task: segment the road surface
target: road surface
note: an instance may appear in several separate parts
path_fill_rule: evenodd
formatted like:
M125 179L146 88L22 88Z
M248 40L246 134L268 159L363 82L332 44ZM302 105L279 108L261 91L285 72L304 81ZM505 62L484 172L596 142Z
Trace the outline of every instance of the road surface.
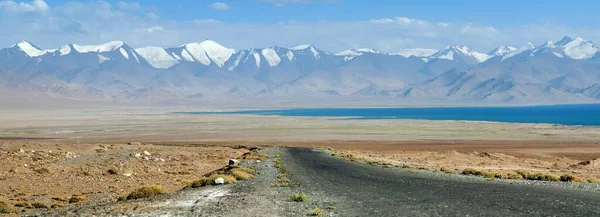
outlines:
M337 213L341 216L600 216L600 193L531 185L501 183L478 180L468 181L443 178L418 174L404 170L392 168L386 168L353 162L343 159L332 157L325 153L308 148L288 148L283 151L282 156L294 180L298 181L303 189L318 197L324 197L335 203Z

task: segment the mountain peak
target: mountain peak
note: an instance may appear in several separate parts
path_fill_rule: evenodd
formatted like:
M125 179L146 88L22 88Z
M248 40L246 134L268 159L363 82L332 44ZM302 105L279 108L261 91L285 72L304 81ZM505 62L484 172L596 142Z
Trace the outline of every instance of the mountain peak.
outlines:
M488 53L488 55L495 56L503 56L516 50L518 49L511 46L502 46L497 48L496 48Z
M407 49L401 49L397 52L393 53L390 54L393 55L398 55L403 56L407 58L411 56L420 57L429 57L439 51L435 49L414 48L409 48Z
M55 50L43 50L34 45L28 41L24 40L22 40L11 47L18 49L22 51L27 55L31 57L37 57L45 54L49 52L53 52Z
M301 44L303 45L298 45L294 47L288 49L293 50L304 50L310 48L315 48L312 45L308 44Z
M73 44L71 45L76 51L80 53L99 52L107 52L114 51L126 45L123 41L111 41L106 43L98 45L81 45Z
M444 49L439 51L431 55L431 57L439 59L442 59L455 60L455 55L459 55L464 56L471 58L477 62L483 62L488 59L490 58L490 56L486 54L477 52L470 48L470 47L462 45L449 45Z
M353 48L351 49L342 51L334 55L341 56L359 56L365 53L380 53L379 51L369 48Z
M213 62L221 68L227 60L235 53L236 50L225 47L218 43L214 41L208 39L198 43L193 43L185 44L181 47L188 51L181 53L182 57L188 61L192 61L193 62L197 61L205 65L210 65L211 62Z

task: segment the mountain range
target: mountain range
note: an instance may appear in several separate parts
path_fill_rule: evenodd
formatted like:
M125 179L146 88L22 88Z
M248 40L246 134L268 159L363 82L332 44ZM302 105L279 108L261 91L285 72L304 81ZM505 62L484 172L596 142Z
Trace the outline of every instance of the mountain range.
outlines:
M504 46L482 53L465 46L448 46L440 50L416 48L400 50L394 53L384 53L368 48L356 48L334 53L327 52L310 45L301 45L290 48L279 47L242 49L230 49L210 40L169 48L153 47L133 48L121 41L114 41L99 45L84 45L70 44L54 49L42 49L27 41L22 41L10 47L0 50L0 95L16 92L39 98L62 98L85 101L136 101L149 102L172 101L200 102L217 99L234 101L240 99L259 102L263 100L269 101L302 99L360 99L370 103L382 100L397 102L450 102L540 104L598 102L600 98L600 50L593 42L578 38L565 37L557 41L550 41L537 45L530 43L519 48Z

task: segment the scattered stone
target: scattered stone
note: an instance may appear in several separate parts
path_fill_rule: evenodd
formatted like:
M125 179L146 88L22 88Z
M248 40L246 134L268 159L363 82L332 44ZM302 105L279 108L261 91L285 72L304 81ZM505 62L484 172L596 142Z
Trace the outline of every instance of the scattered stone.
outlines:
M217 184L224 184L225 182L224 178L218 178L214 180L214 183Z
M130 142L127 144L132 145L142 145L142 143L140 142Z
M144 151L143 154L147 156L151 156L151 155L148 151Z
M129 155L136 158L142 157L140 156L143 154L139 153L133 153Z
M66 158L75 158L78 156L74 154L75 153L70 152L66 152L65 155Z
M18 153L25 153L25 151L21 148L19 148Z
M239 161L235 159L230 159L229 161L229 165L235 165L239 164Z
M123 173L122 175L127 177L131 177L132 175L132 173Z
M600 167L600 158L597 158L595 159L581 162L577 165L588 166L593 168L597 168Z
M166 160L162 158L160 158L158 159L162 162L165 162Z

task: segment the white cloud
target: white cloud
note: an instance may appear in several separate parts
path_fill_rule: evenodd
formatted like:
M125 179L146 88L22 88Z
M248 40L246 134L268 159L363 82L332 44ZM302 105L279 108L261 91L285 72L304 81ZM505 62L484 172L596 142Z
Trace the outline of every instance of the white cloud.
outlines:
M196 24L203 25L219 24L223 24L223 22L213 19L198 19L196 20L192 20L191 22Z
M346 21L326 21L310 22L279 20L272 23L248 22L227 23L207 17L203 19L177 21L162 19L144 8L138 11L124 10L115 3L101 1L71 2L55 5L51 8L38 7L34 10L35 1L22 2L0 1L0 43L0 47L7 47L21 40L28 40L42 48L56 48L68 43L85 44L97 44L114 40L121 40L133 47L139 47L151 45L169 47L210 38L228 47L239 49L278 46L289 47L301 44L312 44L321 49L332 53L353 47L369 47L385 52L394 52L402 48L418 47L439 49L449 45L466 44L481 52L485 52L501 45L508 45L519 47L530 41L539 44L549 40L557 40L566 35L578 37L600 42L600 30L590 28L567 26L548 23L533 23L526 25L497 27L484 24L425 20L416 18L402 16L372 20ZM29 13L8 13L8 11L27 12ZM32 12L46 11L41 15Z
M49 10L50 9L46 2L43 0L34 0L28 3L24 2L17 2L10 0L2 0L4 1L0 1L0 9L2 9L9 12L14 12L18 13L25 12L36 12L43 13Z
M137 2L123 2L121 1L116 4L119 9L124 10L138 10L142 9L141 5Z
M225 4L227 3L217 2L213 2L215 3L209 4L210 8L217 10L228 10L230 9L229 5Z
M370 20L371 23L380 24L390 24L409 25L429 25L429 23L423 20L409 18L407 17L396 17L392 19L391 18L379 19L374 19Z
M272 4L279 7L284 6L287 4L303 3L303 4L320 2L331 3L337 2L337 0L256 0L258 1Z

